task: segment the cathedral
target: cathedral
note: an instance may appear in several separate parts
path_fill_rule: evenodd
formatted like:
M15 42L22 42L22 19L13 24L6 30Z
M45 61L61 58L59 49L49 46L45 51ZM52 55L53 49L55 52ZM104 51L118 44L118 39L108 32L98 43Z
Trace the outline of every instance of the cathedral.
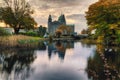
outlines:
M53 16L49 15L48 20L48 31L49 35L54 35L57 29L62 25L64 25L70 28L71 30L70 34L74 34L74 25L72 25L66 24L66 20L64 14L61 14L58 19L57 21L52 21L52 17Z

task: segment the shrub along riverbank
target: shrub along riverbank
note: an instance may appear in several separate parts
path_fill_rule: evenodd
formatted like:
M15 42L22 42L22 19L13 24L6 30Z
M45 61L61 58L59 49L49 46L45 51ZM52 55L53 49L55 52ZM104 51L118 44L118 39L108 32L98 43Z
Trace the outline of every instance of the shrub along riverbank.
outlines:
M12 35L10 36L0 36L0 48L34 48L38 46L38 44L40 41L44 41L45 39L44 38L36 37L27 36L21 35Z

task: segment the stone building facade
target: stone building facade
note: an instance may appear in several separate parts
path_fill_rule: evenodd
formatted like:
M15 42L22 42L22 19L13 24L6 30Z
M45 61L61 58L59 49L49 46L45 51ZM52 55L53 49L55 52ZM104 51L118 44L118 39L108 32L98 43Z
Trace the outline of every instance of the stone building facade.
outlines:
M71 28L71 34L74 33L74 25L66 24L66 20L64 14L61 14L58 19L57 21L52 21L52 17L53 16L49 15L48 20L48 31L49 35L54 35L56 31L58 28L59 27L62 25L64 25Z

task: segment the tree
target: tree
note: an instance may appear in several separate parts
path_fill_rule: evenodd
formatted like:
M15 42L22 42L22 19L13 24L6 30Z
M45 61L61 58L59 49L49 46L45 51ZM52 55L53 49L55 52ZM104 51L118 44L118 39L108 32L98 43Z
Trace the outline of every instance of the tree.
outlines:
M108 0L103 1L105 0L99 0L99 1L91 5L90 6L87 12L86 11L86 16L87 22L89 26L88 30L89 29L91 31L95 29L96 29L96 33L94 34L98 37L101 36L105 37L104 38L105 43L107 43L105 42L111 39L114 41L116 41L117 38L117 31L120 30L120 24L119 26L120 20L120 5L119 0L112 0L114 1ZM116 38L116 39L112 39L113 37Z
M62 35L70 35L71 29L70 27L65 25L62 25L58 27L59 28L57 29L62 31Z
M87 30L83 29L81 32L81 34L88 34Z
M40 36L44 36L46 32L46 27L44 27L41 25L40 24L39 31L38 32Z
M120 5L119 0L114 0L116 1L112 0L114 1L109 0L103 1L104 0L99 0L97 3L90 5L89 9L86 13L86 17L88 24L89 25L93 25L98 24L102 22L106 22L107 24L111 24L116 23L120 21Z
M62 32L59 28L58 30L57 28L56 33L57 38L61 38L60 37L62 33Z
M1 17L0 20L4 22L10 26L10 27L14 28L15 35L16 34L18 34L20 29L22 28L29 29L34 28L35 24L36 26L37 24L33 18L32 18L31 14L33 14L33 12L30 7L29 3L24 0L4 0L5 6L0 8L0 13Z

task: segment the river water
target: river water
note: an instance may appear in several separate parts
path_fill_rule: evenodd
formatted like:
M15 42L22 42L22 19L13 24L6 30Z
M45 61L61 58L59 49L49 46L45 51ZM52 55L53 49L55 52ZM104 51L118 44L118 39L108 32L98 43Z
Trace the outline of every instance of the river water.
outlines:
M85 44L85 43L70 41L56 41L56 42L49 43L51 42L40 42L40 47L39 45L37 49L7 49L1 50L0 55L0 80L120 80L120 50L119 48L109 47L105 47L101 45Z

